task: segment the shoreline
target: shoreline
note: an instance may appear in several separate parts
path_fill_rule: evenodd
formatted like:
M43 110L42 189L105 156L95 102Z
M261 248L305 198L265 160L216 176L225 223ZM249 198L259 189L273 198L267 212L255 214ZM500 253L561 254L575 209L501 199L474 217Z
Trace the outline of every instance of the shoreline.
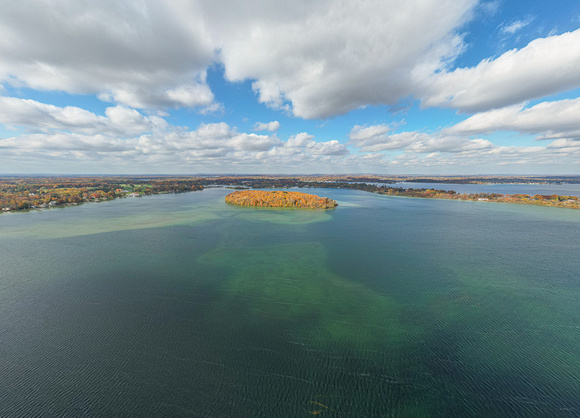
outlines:
M554 194L546 195L539 194L533 195L522 193L511 194L491 193L458 193L453 190L448 190L429 188L404 188L385 183L379 185L368 182L332 181L325 179L305 181L303 177L236 177L225 176L221 177L199 178L168 177L140 179L128 178L120 182L118 177L102 178L28 178L24 179L0 178L0 213L13 213L81 205L88 203L95 203L129 197L139 197L157 194L183 193L217 187L237 189L243 192L258 189L287 189L291 188L306 189L314 188L323 189L337 189L356 190L397 197L508 203L569 209L580 209L580 197ZM449 183L450 189L453 183Z

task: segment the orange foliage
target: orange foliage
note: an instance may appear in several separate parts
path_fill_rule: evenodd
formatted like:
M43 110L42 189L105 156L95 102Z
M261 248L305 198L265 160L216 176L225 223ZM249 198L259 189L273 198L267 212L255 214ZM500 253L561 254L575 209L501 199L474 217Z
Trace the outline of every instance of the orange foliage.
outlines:
M299 192L274 191L244 190L233 192L226 196L225 201L230 204L248 206L273 207L305 208L318 209L327 209L336 207L338 205L334 200L324 197L320 197L316 195Z

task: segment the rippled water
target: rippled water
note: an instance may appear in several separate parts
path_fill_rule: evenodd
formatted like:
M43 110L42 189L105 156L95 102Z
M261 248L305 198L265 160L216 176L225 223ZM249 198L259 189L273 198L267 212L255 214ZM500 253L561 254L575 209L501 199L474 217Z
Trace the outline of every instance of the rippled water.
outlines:
M232 207L223 203L228 190L212 189L201 192L112 201L69 208L0 216L0 416L58 416L105 415L246 417L251 416L395 416L580 416L580 211L506 204L401 198L332 189L310 191L338 200L340 207L326 212Z

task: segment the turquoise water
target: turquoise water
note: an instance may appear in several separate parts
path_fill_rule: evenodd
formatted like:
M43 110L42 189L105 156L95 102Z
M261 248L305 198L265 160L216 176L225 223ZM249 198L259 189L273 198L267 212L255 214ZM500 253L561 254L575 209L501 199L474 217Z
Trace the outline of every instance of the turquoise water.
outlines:
M337 200L340 206L327 212L233 207L223 203L228 190L212 189L201 192L119 200L37 212L0 215L0 416L242 416L391 416L395 417L456 416L580 416L580 211L544 207L391 197L353 191L325 189L308 191Z

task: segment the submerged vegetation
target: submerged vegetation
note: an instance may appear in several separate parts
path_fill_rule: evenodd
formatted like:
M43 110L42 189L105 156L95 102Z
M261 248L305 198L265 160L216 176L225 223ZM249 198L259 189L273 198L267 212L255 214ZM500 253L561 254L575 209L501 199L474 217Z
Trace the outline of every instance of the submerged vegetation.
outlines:
M228 194L225 199L226 203L237 205L246 206L273 207L299 208L318 209L328 209L336 207L338 204L333 200L326 197L320 197L316 195L299 192L275 191L242 190Z
M416 330L408 324L403 325L398 314L400 306L393 298L375 292L336 274L326 264L326 257L323 247L317 243L300 243L248 249L220 248L205 254L198 261L230 270L230 279L223 284L222 297L213 307L220 312L216 317L227 317L232 311L236 312L235 317L244 322L269 324L279 329L285 328L295 341L307 341L320 349L343 349L364 351L364 356L387 345L392 348L404 346ZM302 326L308 320L309 327Z
M537 184L542 183L555 184L580 182L580 177L422 177L400 176L335 176L208 176L204 177L188 176L181 177L157 176L111 176L75 177L24 177L14 176L0 177L0 209L4 212L64 206L122 198L164 193L177 193L202 190L206 187L219 187L224 186L235 189L302 188L334 188L364 191L393 196L514 203L580 209L580 201L578 196L530 194L465 193L461 194L451 190L440 190L432 188L414 188L392 187L390 183L401 181L409 182L472 183L502 183ZM254 206L300 207L319 207L318 204L311 206L308 200L303 202L299 199L288 198L293 192L276 192L286 194L282 200L260 198ZM324 208L334 207L328 198Z

